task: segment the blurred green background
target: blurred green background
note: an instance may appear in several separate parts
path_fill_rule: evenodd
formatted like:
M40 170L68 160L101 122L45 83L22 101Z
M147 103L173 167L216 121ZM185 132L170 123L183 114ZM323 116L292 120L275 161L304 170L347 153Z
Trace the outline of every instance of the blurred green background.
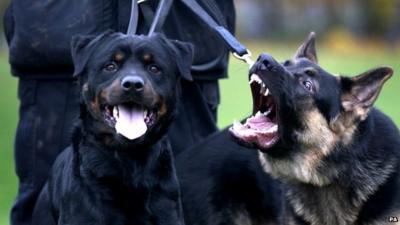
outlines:
M305 1L267 0L242 1L238 0L236 2L238 16L237 20L238 36L253 53L255 59L260 52L268 52L281 61L291 57L311 29L317 32L317 46L320 65L331 73L349 75L356 75L376 66L385 65L393 67L395 73L393 78L387 82L377 102L376 106L389 115L400 126L400 40L399 36L400 20L400 1L372 0ZM14 170L13 153L13 147L14 135L18 117L17 80L10 75L7 54L7 49L2 36L0 33L0 182L0 225L9 225L9 212L17 190L17 181ZM221 81L221 103L218 114L218 125L222 128L227 126L235 119L240 119L250 114L251 110L251 101L247 78L248 68L245 64L235 59L231 58L229 70L229 79ZM4 9L9 0L0 0L0 17Z

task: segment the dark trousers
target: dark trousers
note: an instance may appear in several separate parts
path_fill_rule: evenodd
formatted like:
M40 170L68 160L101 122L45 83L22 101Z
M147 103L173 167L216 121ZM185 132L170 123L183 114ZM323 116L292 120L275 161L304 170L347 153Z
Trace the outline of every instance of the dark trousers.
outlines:
M11 225L26 225L31 224L31 215L38 195L47 178L52 164L59 153L70 144L70 134L73 123L78 118L79 102L79 91L76 83L70 80L46 80L20 79L19 83L18 92L20 103L19 120L15 142L15 154L16 170L19 180L19 187L18 194L11 212ZM196 82L182 81L182 97L178 106L179 114L171 126L168 134L175 155L217 130L216 123L216 112L219 101L218 81Z

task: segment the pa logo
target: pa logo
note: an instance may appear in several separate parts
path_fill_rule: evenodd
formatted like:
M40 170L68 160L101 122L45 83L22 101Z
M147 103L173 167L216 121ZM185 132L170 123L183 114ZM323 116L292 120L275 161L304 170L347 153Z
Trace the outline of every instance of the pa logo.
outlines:
M396 217L389 217L389 222L399 222L398 218Z

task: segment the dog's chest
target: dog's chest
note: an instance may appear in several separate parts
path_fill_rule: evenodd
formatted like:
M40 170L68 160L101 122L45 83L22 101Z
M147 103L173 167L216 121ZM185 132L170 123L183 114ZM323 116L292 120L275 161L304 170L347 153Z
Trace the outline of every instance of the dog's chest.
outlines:
M68 196L64 196L63 203L60 210L60 224L89 224L106 225L111 224L115 225L140 224L146 224L142 220L151 216L149 209L145 207L150 201L150 194L148 190L142 189L135 189L124 187L114 184L113 186L93 185L81 189L74 194Z
M355 206L353 202L349 198L347 193L337 186L322 188L312 188L309 186L303 185L301 186L291 187L286 193L287 198L295 214L301 217L311 225L351 225L355 223L359 211L359 207Z

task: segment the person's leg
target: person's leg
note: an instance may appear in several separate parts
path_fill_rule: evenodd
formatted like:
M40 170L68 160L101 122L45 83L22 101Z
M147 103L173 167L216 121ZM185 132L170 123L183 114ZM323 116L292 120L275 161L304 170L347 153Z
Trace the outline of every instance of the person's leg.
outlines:
M216 114L219 101L219 96L218 81L194 82L182 81L181 87L182 91L181 98L178 107L178 114L171 126L168 132L168 136L175 156L185 149L193 145L202 139L215 132L218 130L216 124Z
M31 214L38 195L47 178L52 164L56 157L69 143L70 130L73 122L77 117L79 108L78 102L79 98L76 85L73 81L41 80L29 80L21 79L19 83L18 92L20 103L20 111L15 143L15 156L16 170L19 180L19 187L18 194L11 212L11 225L28 225L31 221Z

